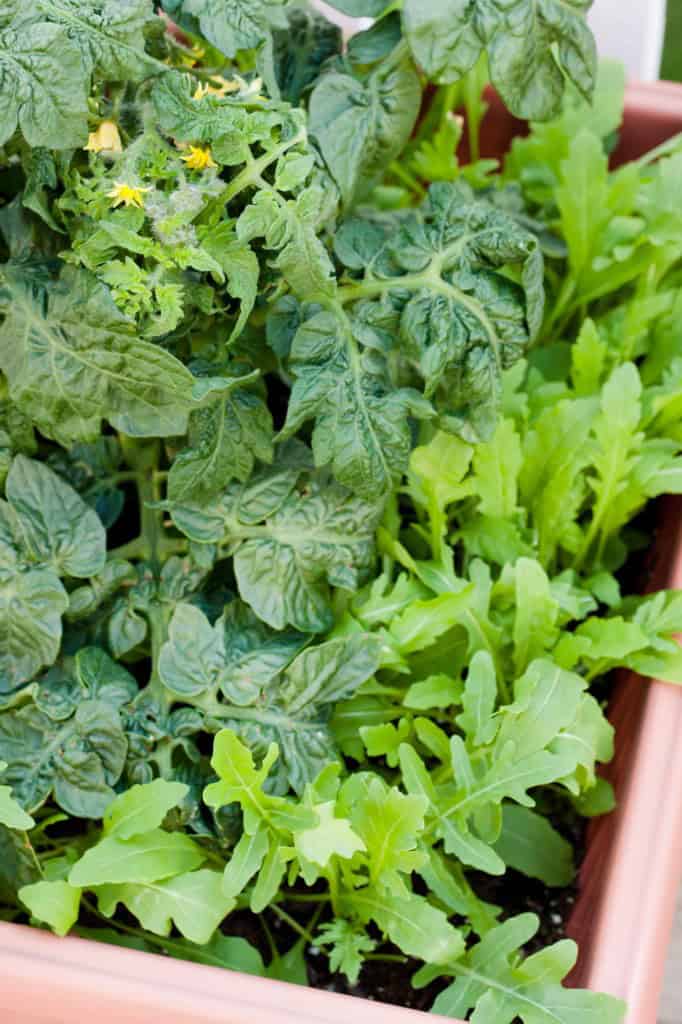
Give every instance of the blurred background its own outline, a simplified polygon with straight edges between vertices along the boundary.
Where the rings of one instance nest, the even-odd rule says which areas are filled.
[[[646,81],[662,78],[682,82],[682,0],[640,0],[594,0],[588,20],[596,37],[600,55],[623,60],[631,77]],[[323,0],[317,0],[316,5],[334,21],[351,25],[354,19],[347,18],[326,6]],[[356,26],[362,28],[371,24],[371,19],[355,19]]]
[[[668,0],[665,21],[665,33],[660,73],[660,77],[676,81],[682,81],[682,0]]]
[[[601,53],[624,61],[632,77],[648,80],[660,78],[682,82],[682,0],[656,0],[595,0],[588,19],[595,33]]]

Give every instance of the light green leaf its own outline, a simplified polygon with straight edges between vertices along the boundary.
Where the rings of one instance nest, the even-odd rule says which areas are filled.
[[[543,566],[551,565],[559,549],[574,551],[580,546],[581,534],[577,526],[577,520],[584,502],[586,487],[582,474],[590,459],[588,439],[596,411],[595,403],[588,399],[570,401],[559,401],[540,414],[524,439],[524,461],[520,476],[520,487],[522,502],[529,511],[533,526],[537,533],[538,559]]]
[[[568,886],[574,877],[573,850],[571,844],[557,832],[546,818],[527,808],[506,802],[502,808],[502,830],[494,848],[506,865],[530,877],[539,879],[549,886]]]
[[[11,787],[5,786],[0,786],[0,825],[4,826],[11,829],[25,831],[33,827],[35,823],[32,817],[26,813],[18,802],[14,800],[11,794]],[[5,762],[0,761],[0,776],[8,765]]]
[[[400,894],[404,889],[402,876],[407,875],[423,862],[423,854],[417,850],[418,838],[424,826],[424,818],[427,802],[421,795],[405,795],[396,788],[387,786],[379,776],[364,772],[351,776],[342,787],[339,805],[348,816],[355,832],[361,839],[365,848],[371,882],[378,890]]]
[[[193,962],[263,977],[265,973],[262,957],[257,949],[241,937],[224,935],[218,931],[207,944],[200,946],[189,943],[172,942],[167,951],[169,956]]]
[[[135,785],[118,796],[107,809],[103,821],[103,830],[105,835],[110,835],[126,840],[159,827],[170,810],[183,800],[189,791],[188,787],[182,783],[168,781],[160,778],[144,785]]]
[[[372,952],[376,946],[376,942],[367,935],[365,930],[343,918],[336,918],[332,921],[327,922],[320,926],[318,933],[320,939],[325,946],[330,946],[329,958],[330,970],[342,972],[352,985],[356,985],[364,960],[364,954]]]
[[[456,718],[457,723],[476,745],[485,745],[493,740],[497,728],[497,722],[494,716],[498,693],[495,668],[490,652],[481,650],[475,653],[469,665],[461,703],[463,710]]]
[[[594,421],[593,430],[598,445],[592,459],[595,470],[589,481],[596,498],[589,528],[577,557],[580,565],[589,552],[593,542],[598,539],[597,562],[601,556],[605,542],[622,524],[621,501],[634,465],[634,457],[642,446],[643,434],[638,429],[641,413],[641,383],[638,371],[633,363],[626,363],[615,369],[602,389],[600,414]]]
[[[470,602],[474,585],[464,585],[457,593],[442,594],[429,600],[414,601],[391,623],[390,631],[402,654],[407,654],[422,650],[432,645],[439,637],[461,621],[462,615]]]
[[[551,592],[549,580],[541,565],[534,559],[520,558],[515,565],[515,598],[516,610],[513,633],[514,647],[514,667],[517,675],[521,675],[534,658],[539,657],[554,644],[558,635],[557,622],[559,607]]]
[[[79,889],[62,880],[55,881],[41,881],[22,887],[18,892],[19,897],[34,918],[47,924],[58,935],[63,936],[67,934],[78,919],[81,893]]]
[[[294,844],[297,851],[306,860],[323,868],[327,867],[333,855],[348,860],[357,852],[366,850],[365,843],[353,830],[349,821],[336,816],[334,800],[315,805],[315,810],[319,817],[319,824],[311,829],[305,829],[294,834]]]
[[[264,859],[251,894],[249,906],[253,913],[261,913],[273,902],[281,885],[286,872],[286,863],[278,844],[273,843]]]
[[[539,926],[539,919],[533,914],[523,914],[509,919],[492,930],[468,952],[459,965],[453,965],[453,972],[459,976],[444,992],[437,996],[433,1008],[434,1012],[454,1017],[465,1017],[474,1006],[477,1024],[510,1024],[517,1019],[529,1024],[621,1024],[625,1004],[611,996],[588,991],[564,988],[560,983],[576,962],[577,948],[574,942],[567,940],[560,941],[525,959],[519,959],[519,949],[534,936]]]
[[[460,703],[462,697],[463,687],[461,681],[453,679],[444,674],[437,674],[411,684],[408,688],[403,699],[404,706],[413,710],[421,710],[444,709]]]
[[[225,868],[222,885],[224,895],[230,898],[238,896],[244,889],[251,879],[260,869],[269,848],[269,841],[266,827],[258,827],[252,836],[245,832],[232,851],[232,855]]]
[[[211,764],[219,777],[219,782],[209,784],[204,791],[204,800],[209,807],[216,808],[235,802],[241,806],[244,816],[244,830],[249,835],[254,835],[263,821],[294,830],[314,826],[318,817],[306,807],[296,805],[278,796],[272,796],[264,792],[263,787],[278,756],[278,746],[272,742],[260,768],[256,769],[251,751],[232,730],[224,729],[215,738]]]
[[[601,140],[587,130],[582,130],[571,140],[567,159],[561,164],[562,181],[556,192],[556,200],[561,217],[562,232],[568,245],[570,263],[573,273],[577,276],[588,268],[593,254],[597,238],[602,228],[603,218],[608,209],[607,159]]]
[[[501,419],[491,440],[476,447],[473,460],[474,473],[472,483],[472,490],[479,500],[479,510],[483,515],[498,518],[510,518],[515,515],[517,507],[517,479],[522,460],[520,440],[513,421],[509,419]]]
[[[464,940],[460,932],[450,924],[445,914],[430,904],[424,897],[404,894],[400,896],[384,894],[370,887],[355,892],[349,901],[349,908],[364,921],[373,920],[385,935],[406,954],[436,964],[448,964],[460,957],[464,949]]]
[[[571,350],[571,375],[574,388],[577,394],[582,396],[591,395],[599,391],[607,353],[607,345],[601,338],[598,330],[593,320],[587,318],[582,325],[577,338]]]
[[[95,845],[86,851],[70,872],[69,881],[71,885],[87,888],[108,884],[154,882],[182,874],[200,866],[205,859],[203,851],[192,839],[180,833],[171,833],[154,829],[143,834],[124,840],[114,835],[107,835]]]
[[[236,901],[225,897],[222,891],[222,875],[218,872],[206,868],[178,875],[166,881],[140,883],[130,882],[118,885],[107,884],[97,889],[98,906],[101,912],[112,917],[121,902],[140,922],[143,928],[157,935],[168,936],[173,922],[180,933],[192,942],[202,945],[209,942],[217,927],[233,908]]]

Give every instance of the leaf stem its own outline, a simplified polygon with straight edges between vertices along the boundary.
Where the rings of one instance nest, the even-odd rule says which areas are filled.
[[[295,133],[293,138],[287,140],[257,159],[253,159],[247,163],[246,167],[232,180],[221,197],[225,205],[250,186],[256,185],[262,173],[290,149],[304,141],[306,137],[305,129]]]
[[[400,181],[414,193],[420,199],[426,195],[426,190],[419,180],[397,160],[391,163],[388,169],[389,173]]]
[[[275,903],[270,904],[269,909],[302,938],[303,938],[311,945],[315,944],[314,939],[310,932],[290,915]]]

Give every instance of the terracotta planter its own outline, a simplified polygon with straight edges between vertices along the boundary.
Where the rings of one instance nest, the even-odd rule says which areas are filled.
[[[580,943],[581,953],[573,983],[621,996],[629,1002],[628,1024],[655,1024],[657,1004],[682,861],[682,687],[624,677],[619,683],[611,705],[611,718],[616,728],[616,758],[608,770],[619,797],[619,809],[590,828],[587,853],[581,873],[581,891],[569,930]],[[0,924],[0,1012],[0,1020],[21,1024],[63,1024],[94,1019],[100,1024],[231,1024],[345,1024],[357,1014],[364,1024],[416,1024],[427,1019],[419,1013],[342,996],[71,938],[63,939],[23,926]],[[663,83],[629,87],[625,122],[615,161],[637,156],[682,129],[682,87]],[[682,587],[681,503],[672,501],[663,506],[665,525],[656,538],[651,577],[654,586]],[[484,155],[503,153],[515,131],[521,128],[493,98],[483,145]]]

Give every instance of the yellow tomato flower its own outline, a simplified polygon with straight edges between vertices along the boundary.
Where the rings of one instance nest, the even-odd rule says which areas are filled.
[[[202,100],[207,94],[222,97],[232,93],[241,93],[246,97],[253,98],[260,101],[265,101],[265,97],[259,95],[262,87],[262,78],[256,78],[248,84],[239,74],[229,80],[217,75],[211,77],[209,82],[198,84],[193,95],[193,100]]]
[[[112,121],[107,120],[100,123],[95,132],[89,133],[88,140],[85,150],[97,153],[103,151],[118,153],[122,152],[122,145],[117,125]]]
[[[112,199],[111,206],[116,207],[122,204],[127,207],[134,206],[140,208],[144,206],[143,193],[152,191],[152,187],[133,186],[123,182],[116,182],[114,186],[106,195]]]
[[[182,155],[181,159],[189,169],[196,170],[203,170],[207,168],[215,168],[219,165],[213,160],[210,147],[203,147],[190,145],[188,152]]]
[[[207,95],[214,95],[219,97],[223,97],[227,94],[240,91],[244,83],[242,79],[227,80],[221,76],[214,76],[207,82],[198,84],[193,96],[193,100],[201,100]]]

